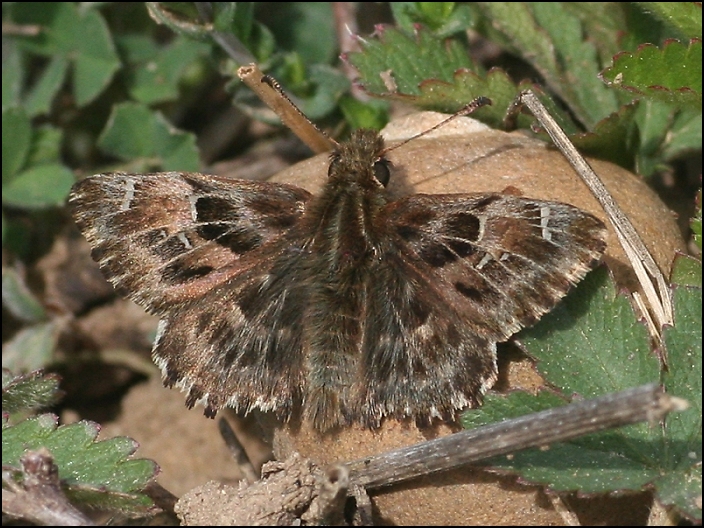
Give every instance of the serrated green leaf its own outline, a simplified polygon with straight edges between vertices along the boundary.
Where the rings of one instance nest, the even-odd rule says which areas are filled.
[[[660,380],[660,364],[650,349],[648,333],[642,323],[637,320],[626,297],[617,294],[605,267],[592,272],[551,312],[534,327],[520,333],[518,337],[529,353],[537,359],[537,365],[547,383],[557,388],[567,401],[573,395],[589,398]],[[612,431],[590,435],[572,441],[551,446],[549,450],[530,450],[514,454],[510,459],[496,458],[489,465],[518,472],[525,479],[546,484],[556,490],[579,490],[585,493],[611,491],[621,489],[640,489],[661,475],[660,459],[661,433],[659,428],[644,424],[638,424]],[[470,420],[473,425],[542,409],[557,400],[555,396],[541,393],[534,403],[527,395],[512,394],[495,404],[496,397],[489,398],[481,409],[470,411],[463,419]]]
[[[197,171],[199,167],[198,153],[194,135],[177,130],[158,112],[153,112],[143,105],[135,103],[124,103],[115,106],[105,129],[98,140],[99,147],[105,152],[123,160],[133,162],[141,159],[148,169],[191,171]]]
[[[538,367],[545,379],[566,394],[577,394],[589,398],[645,384],[659,381],[660,367],[655,355],[651,353],[649,336],[645,325],[635,317],[629,301],[624,295],[617,295],[613,284],[603,267],[592,272],[551,312],[544,317],[537,325],[518,334],[518,338],[532,356],[538,359]]]
[[[3,185],[2,194],[3,204],[25,209],[41,209],[63,205],[75,180],[73,173],[64,166],[56,164],[45,164],[31,167],[17,175],[9,184]]]
[[[633,160],[639,146],[638,137],[638,129],[635,122],[635,117],[640,102],[636,101],[630,104],[622,106],[618,111],[608,116],[596,124],[591,132],[574,134],[570,135],[570,139],[577,148],[585,155],[589,155],[613,162],[631,170],[633,164]]]
[[[687,46],[678,41],[671,40],[665,43],[661,49],[651,44],[644,44],[634,53],[624,52],[615,56],[613,60],[613,65],[605,69],[600,75],[606,84],[638,95],[642,95],[668,103],[699,110],[702,108],[702,40],[692,40]]]
[[[392,28],[385,28],[376,38],[362,41],[363,53],[349,53],[348,61],[359,71],[363,88],[371,94],[382,96],[389,95],[390,90],[380,73],[387,72],[392,77],[395,84],[395,92],[401,94],[420,95],[420,82],[430,79],[451,83],[458,69],[475,69],[464,49],[458,42],[451,39],[444,41],[438,40],[429,30],[419,29],[412,36]]]
[[[492,99],[492,106],[480,108],[472,116],[495,127],[501,126],[507,109],[520,91],[528,86],[517,86],[503,70],[495,69],[487,73],[475,71],[458,42],[450,40],[444,43],[431,35],[429,31],[420,28],[413,37],[394,29],[385,29],[378,39],[362,41],[362,52],[348,54],[348,60],[360,73],[360,83],[363,89],[372,95],[415,105],[423,109],[453,113],[480,95]],[[519,126],[528,127],[532,121],[531,117],[520,115]],[[388,87],[381,73],[391,78],[395,86]]]
[[[3,187],[14,179],[15,176],[25,165],[30,148],[32,136],[32,131],[29,118],[22,108],[8,108],[3,110],[2,115],[2,177]]]
[[[702,38],[702,10],[701,3],[693,2],[637,2],[638,5],[646,11],[655,15],[656,17],[680,31],[684,37],[689,38],[695,37]]]
[[[665,444],[661,457],[662,467],[670,470],[654,483],[657,498],[663,503],[675,505],[693,519],[702,519],[701,496],[702,432],[702,290],[700,286],[675,286],[673,292],[673,298],[675,318],[673,326],[664,329],[664,339],[667,349],[668,369],[664,376],[664,385],[669,394],[686,399],[690,405],[687,410],[667,416],[665,427]],[[701,281],[702,268],[700,262],[697,273]]]
[[[500,31],[509,44],[510,51],[520,55],[541,73],[547,85],[567,103],[580,122],[588,129],[597,122],[618,109],[617,97],[599,82],[597,74],[601,68],[596,47],[589,39],[585,38],[581,19],[560,3],[521,3],[486,2],[477,4],[490,22],[493,29]]]
[[[7,310],[16,318],[24,322],[32,323],[46,320],[47,314],[42,305],[33,293],[28,288],[23,278],[19,275],[15,269],[8,267],[2,269],[2,300],[3,308]]]
[[[27,374],[14,376],[9,370],[3,369],[2,402],[2,412],[11,414],[20,411],[32,410],[53,405],[59,398],[59,377],[55,374],[45,374],[40,370],[31,372]]]
[[[44,447],[50,451],[59,469],[59,476],[70,497],[93,501],[93,505],[119,505],[133,508],[148,507],[152,505],[150,500],[140,492],[156,475],[158,468],[152,460],[129,458],[137,448],[137,443],[127,437],[118,437],[107,440],[96,442],[100,426],[92,422],[84,421],[56,427],[56,417],[49,415],[41,415],[4,428],[2,437],[4,465],[20,468],[20,458],[25,451]]]
[[[15,372],[36,370],[45,367],[52,359],[60,331],[63,327],[63,322],[60,318],[28,326],[22,329],[3,345],[2,366]]]

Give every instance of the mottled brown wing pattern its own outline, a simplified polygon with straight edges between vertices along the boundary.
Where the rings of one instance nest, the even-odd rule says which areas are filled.
[[[392,416],[397,418],[414,417],[417,422],[427,424],[434,418],[454,419],[456,410],[479,405],[486,390],[492,386],[497,376],[496,343],[477,334],[458,306],[451,304],[444,290],[445,286],[423,262],[410,260],[393,249],[385,253],[370,274],[373,281],[383,284],[383,289],[371,285],[367,288],[365,325],[360,377],[362,382],[353,407],[366,424],[373,427],[378,426],[382,416]]]
[[[295,399],[301,399],[301,310],[291,308],[291,295],[298,291],[296,277],[302,276],[289,268],[296,265],[295,251],[286,236],[303,213],[310,193],[295,186],[228,179],[191,173],[126,174],[110,173],[93,176],[76,184],[68,201],[75,221],[91,245],[93,257],[117,290],[161,317],[152,358],[162,370],[165,384],[186,390],[188,407],[201,402],[210,417],[225,404],[247,412],[253,408],[274,409],[286,418]]]
[[[164,314],[175,305],[197,297],[248,268],[262,265],[257,260],[247,257],[278,238],[292,227],[302,214],[310,193],[293,186],[228,179],[191,173],[174,172],[153,174],[106,173],[87,178],[76,184],[69,198],[69,207],[78,226],[91,245],[93,257],[117,290],[155,314]]]
[[[175,307],[161,320],[153,352],[153,358],[164,374],[166,386],[176,386],[189,393],[186,402],[190,408],[197,403],[205,406],[205,414],[212,417],[221,407],[228,406],[238,411],[248,412],[255,408],[275,412],[282,419],[287,419],[303,399],[306,382],[303,346],[305,308],[308,304],[308,290],[304,284],[306,273],[301,261],[304,254],[293,241],[282,240],[280,244],[273,244],[270,250],[259,252],[259,265],[247,269],[206,293],[192,303]]]
[[[544,201],[496,193],[469,195],[414,195],[390,204],[387,208],[388,222],[392,227],[397,251],[423,270],[440,289],[447,305],[460,313],[477,335],[493,341],[503,341],[522,328],[535,322],[548,311],[591,269],[599,262],[606,247],[606,227],[597,217],[565,203]]]
[[[594,216],[570,205],[497,194],[477,195],[414,195],[389,204],[378,219],[380,231],[386,230],[388,245],[371,277],[385,286],[385,290],[368,287],[363,350],[363,384],[357,403],[360,415],[371,425],[376,425],[382,416],[452,417],[457,409],[477,406],[486,390],[496,379],[496,344],[536,320],[554,306],[600,259],[605,249],[605,225]]]

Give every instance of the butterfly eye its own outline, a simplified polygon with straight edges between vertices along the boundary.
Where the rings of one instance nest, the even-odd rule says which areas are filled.
[[[380,160],[375,162],[373,168],[375,177],[385,188],[389,182],[390,178],[389,162],[386,160]]]

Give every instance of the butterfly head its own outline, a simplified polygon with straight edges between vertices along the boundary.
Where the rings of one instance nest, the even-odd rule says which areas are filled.
[[[377,188],[386,187],[390,178],[390,162],[384,156],[385,149],[383,137],[376,131],[368,129],[360,129],[355,131],[347,141],[340,143],[338,147],[332,154],[328,174],[330,181],[355,183],[365,187]]]

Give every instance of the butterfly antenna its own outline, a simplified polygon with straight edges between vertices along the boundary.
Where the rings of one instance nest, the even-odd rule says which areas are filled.
[[[491,99],[481,96],[474,99],[452,115],[441,121],[435,125],[408,138],[399,143],[385,149],[383,152],[385,154],[410,142],[432,132],[459,117],[466,116],[472,113],[476,110],[484,106],[488,106],[492,104]]]

